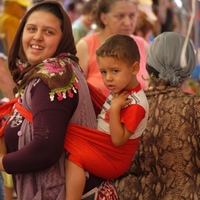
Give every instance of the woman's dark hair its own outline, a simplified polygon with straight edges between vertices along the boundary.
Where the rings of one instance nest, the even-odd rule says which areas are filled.
[[[147,64],[146,65],[146,69],[149,75],[153,74],[156,78],[159,78],[159,72],[154,69],[154,68]]]
[[[155,88],[159,86],[170,86],[170,84],[168,80],[165,80],[159,77],[159,72],[152,67],[150,65],[146,64],[146,69],[149,75],[149,77],[145,80],[148,81],[148,87]]]
[[[95,20],[96,24],[99,28],[104,29],[105,27],[104,23],[101,20],[101,13],[105,13],[105,14],[109,13],[110,9],[111,11],[111,7],[115,2],[115,0],[98,0],[95,8],[95,13],[94,11],[95,15]]]

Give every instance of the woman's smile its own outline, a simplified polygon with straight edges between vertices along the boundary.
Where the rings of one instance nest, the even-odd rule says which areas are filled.
[[[47,12],[44,16],[44,12],[40,11],[36,12],[32,13],[29,17],[25,26],[22,37],[22,43],[24,51],[25,54],[28,60],[31,65],[37,64],[43,61],[44,59],[52,57],[56,51],[61,38],[62,37],[61,24],[60,20],[52,14]],[[53,21],[54,23],[51,22]]]

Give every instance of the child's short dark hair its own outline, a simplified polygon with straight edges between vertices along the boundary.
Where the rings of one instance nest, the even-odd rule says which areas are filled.
[[[140,62],[140,55],[138,47],[134,39],[131,37],[127,35],[120,34],[116,34],[116,35],[111,36],[97,49],[96,54],[97,57],[112,57],[123,60],[129,64],[133,64],[135,62]]]

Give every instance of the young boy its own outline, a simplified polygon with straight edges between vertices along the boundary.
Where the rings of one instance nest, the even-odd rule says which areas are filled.
[[[145,128],[148,116],[148,103],[145,94],[136,78],[140,65],[140,56],[137,44],[132,38],[126,35],[117,34],[110,37],[102,44],[96,52],[97,60],[104,83],[111,92],[104,104],[101,112],[98,117],[98,131],[94,134],[88,133],[88,138],[86,137],[82,140],[80,148],[73,148],[73,135],[67,134],[67,140],[72,141],[66,144],[69,156],[66,162],[66,200],[80,200],[86,182],[85,171],[100,177],[107,179],[114,179],[121,175],[129,168],[131,161],[139,143],[139,139]],[[82,137],[82,133],[78,134]]]

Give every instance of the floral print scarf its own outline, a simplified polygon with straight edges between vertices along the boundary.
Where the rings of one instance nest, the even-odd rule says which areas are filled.
[[[61,54],[55,57],[56,58],[51,58],[44,60],[44,61],[28,71],[25,76],[26,80],[25,82],[29,82],[35,78],[40,78],[50,89],[50,93],[49,93],[51,101],[53,101],[56,94],[58,100],[61,100],[66,98],[66,93],[71,99],[73,96],[73,92],[76,93],[78,88],[78,80],[72,68],[73,65],[79,68],[80,68],[78,64],[69,57],[71,57],[70,53],[61,53]],[[19,59],[17,62],[18,67],[22,73],[26,68],[30,67],[28,62],[24,63]],[[25,84],[22,85],[21,82],[19,83],[20,87],[18,91],[19,94],[22,94],[24,90]]]

